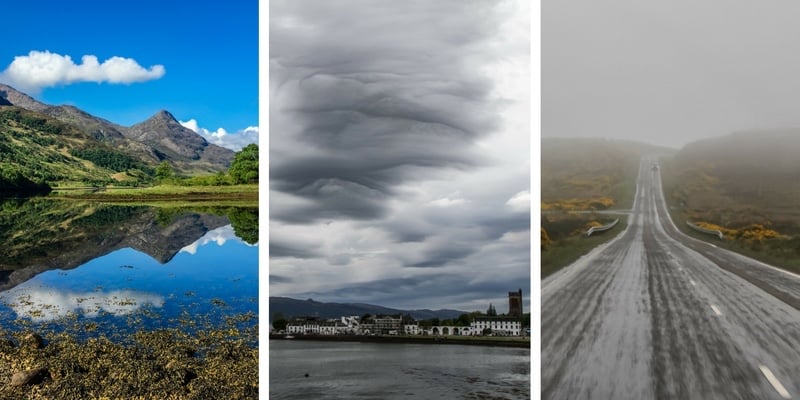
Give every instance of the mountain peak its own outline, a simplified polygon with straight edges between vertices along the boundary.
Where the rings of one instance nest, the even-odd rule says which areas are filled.
[[[162,109],[150,118],[150,120],[162,121],[169,122],[173,122],[178,123],[178,120],[168,111],[164,109]]]

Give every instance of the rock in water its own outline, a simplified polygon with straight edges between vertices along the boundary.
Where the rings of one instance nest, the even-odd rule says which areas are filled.
[[[37,349],[40,349],[44,347],[44,342],[43,338],[39,335],[35,333],[30,333],[22,338],[22,342],[25,346]]]
[[[36,368],[34,369],[17,372],[12,375],[11,384],[12,386],[33,385],[41,383],[45,378],[49,377],[49,371],[45,368]]]

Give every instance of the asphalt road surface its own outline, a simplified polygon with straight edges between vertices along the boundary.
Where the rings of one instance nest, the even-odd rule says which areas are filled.
[[[651,168],[651,160],[643,159],[640,167],[635,202],[630,214],[628,228],[618,236],[542,282],[541,392],[544,399],[800,399],[800,277],[713,246],[713,239],[705,242],[688,237],[677,230],[667,213],[661,189],[660,172]]]

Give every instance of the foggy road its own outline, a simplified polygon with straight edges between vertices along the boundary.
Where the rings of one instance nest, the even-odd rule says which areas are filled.
[[[800,277],[743,257],[680,233],[669,218],[661,189],[660,171],[651,169],[651,160],[643,159],[640,166],[636,196],[627,229],[618,236],[542,282],[541,391],[544,399],[800,399]]]

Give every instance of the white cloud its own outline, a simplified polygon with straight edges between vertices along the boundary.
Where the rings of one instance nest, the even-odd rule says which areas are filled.
[[[191,119],[188,121],[180,121],[181,125],[189,129],[202,136],[211,143],[236,151],[240,150],[247,145],[253,143],[258,144],[259,136],[259,126],[251,126],[234,133],[229,133],[223,128],[219,128],[215,131],[211,131],[207,129],[200,127],[195,119]]]
[[[513,211],[517,211],[522,212],[530,210],[530,203],[531,199],[529,190],[519,192],[510,198],[506,203]]]
[[[134,59],[115,56],[100,63],[95,55],[83,55],[80,64],[76,64],[69,55],[62,55],[45,51],[32,51],[26,56],[16,56],[11,64],[0,75],[0,80],[14,86],[18,89],[30,92],[37,92],[43,88],[80,82],[89,82],[128,83],[141,82],[161,78],[165,73],[164,65],[156,65],[145,68],[139,65]]]
[[[442,207],[448,207],[467,204],[470,201],[462,198],[455,197],[453,198],[449,197],[445,197],[439,199],[428,202],[427,204],[431,206]]]
[[[0,299],[8,305],[20,317],[26,317],[37,322],[49,321],[64,317],[72,313],[79,313],[86,317],[96,317],[102,311],[118,316],[127,315],[146,305],[161,308],[165,302],[163,296],[129,290],[117,290],[106,293],[98,292],[90,292],[80,293],[50,289],[35,289],[31,290],[23,289],[18,289],[3,294]]]

